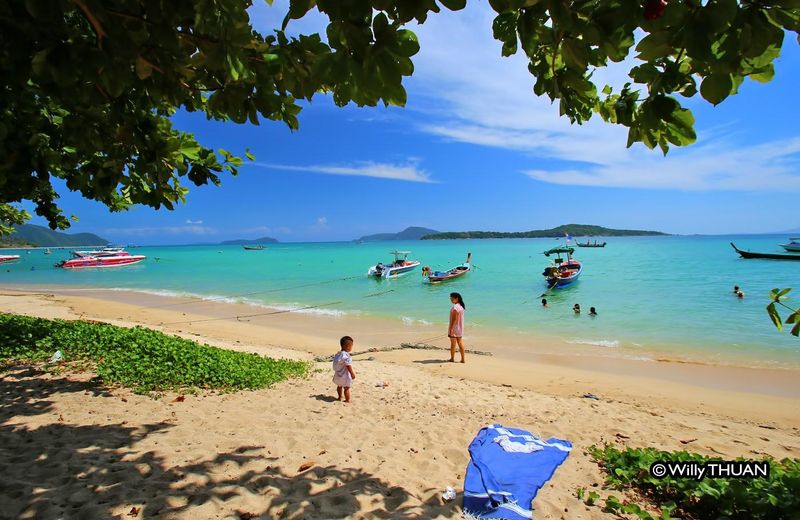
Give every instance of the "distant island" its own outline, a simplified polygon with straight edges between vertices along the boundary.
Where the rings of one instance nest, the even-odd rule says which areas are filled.
[[[14,226],[14,231],[9,235],[2,238],[2,244],[9,244],[9,246],[22,247],[26,246],[51,247],[68,247],[108,245],[109,241],[91,233],[83,233],[71,234],[55,231],[43,226],[28,224]]]
[[[563,237],[567,234],[575,237],[590,236],[667,236],[668,234],[656,231],[611,229],[600,226],[591,225],[569,224],[549,229],[520,232],[469,231],[465,232],[448,232],[428,234],[420,238],[424,240],[468,239],[503,238],[542,238]]]
[[[382,233],[364,236],[356,240],[358,242],[394,241],[395,240],[418,240],[425,236],[439,234],[439,231],[422,227],[408,227],[404,230],[397,233]]]
[[[256,239],[239,239],[224,241],[219,243],[219,245],[254,245],[272,243],[272,244],[280,242],[278,240],[270,237],[264,237]]]

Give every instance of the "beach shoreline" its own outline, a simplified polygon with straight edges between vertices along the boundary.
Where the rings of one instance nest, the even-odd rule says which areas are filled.
[[[764,411],[763,400],[769,398],[778,417],[792,420],[794,405],[800,403],[800,370],[788,368],[771,368],[723,365],[654,356],[646,359],[627,359],[607,352],[614,349],[576,347],[549,337],[529,337],[523,342],[511,335],[473,327],[465,337],[468,349],[490,352],[491,356],[471,356],[463,377],[491,384],[505,384],[561,396],[580,394],[577,384],[587,393],[611,395],[616,398],[646,401],[651,396],[679,405],[694,404],[696,392],[701,391],[705,397],[704,404],[728,413],[744,411],[743,417]],[[80,288],[61,288],[32,292],[24,288],[0,289],[0,310],[12,313],[14,305],[7,298],[27,300],[42,313],[42,307],[29,299],[46,298],[57,308],[69,309],[73,315],[127,326],[142,325],[194,339],[201,338],[238,350],[276,347],[313,357],[333,355],[339,336],[350,335],[356,338],[356,360],[368,351],[409,344],[427,343],[443,349],[449,348],[449,342],[438,325],[415,323],[409,324],[361,315],[330,316],[254,308],[246,304],[173,297],[143,292]],[[438,363],[449,356],[448,352],[405,350],[370,352],[370,357],[408,366],[420,366],[429,372],[450,374],[454,370]]]
[[[333,518],[460,518],[460,499],[444,504],[439,497],[447,485],[461,492],[470,439],[483,426],[494,423],[526,429],[543,438],[556,437],[573,442],[572,453],[534,500],[536,519],[609,519],[615,516],[576,498],[577,488],[597,490],[602,497],[620,493],[602,489],[603,473],[587,452],[590,446],[607,444],[678,451],[687,450],[725,458],[797,457],[800,452],[800,403],[795,372],[653,362],[622,366],[616,358],[604,367],[594,358],[591,366],[572,367],[569,356],[516,359],[504,351],[491,356],[469,355],[466,365],[446,362],[448,352],[423,350],[364,351],[370,346],[383,346],[441,331],[405,327],[383,330],[373,321],[290,314],[273,315],[271,322],[211,320],[214,312],[231,313],[231,304],[204,305],[201,314],[160,296],[148,306],[108,299],[45,291],[14,291],[0,289],[0,311],[50,318],[98,320],[124,326],[142,325],[225,348],[284,358],[311,360],[336,353],[338,337],[348,331],[355,339],[353,404],[336,403],[329,362],[318,362],[306,379],[285,381],[268,389],[227,394],[204,391],[178,399],[174,393],[142,396],[128,389],[102,386],[89,372],[50,372],[28,365],[9,367],[0,376],[0,455],[10,462],[0,480],[0,497],[14,518],[109,517],[210,518]],[[740,387],[745,380],[750,390],[726,388],[726,382]]]

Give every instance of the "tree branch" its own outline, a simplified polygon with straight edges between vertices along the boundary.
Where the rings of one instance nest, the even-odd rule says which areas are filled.
[[[71,0],[82,12],[92,26],[96,35],[97,45],[99,49],[102,49],[102,39],[108,35],[103,28],[99,20],[88,7],[83,0]]]

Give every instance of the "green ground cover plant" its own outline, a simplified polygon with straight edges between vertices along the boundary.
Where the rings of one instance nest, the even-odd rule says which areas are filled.
[[[605,500],[604,510],[621,515],[626,514],[646,520],[681,518],[701,520],[707,519],[754,520],[800,520],[800,459],[767,460],[771,466],[768,478],[732,478],[728,479],[706,478],[699,480],[691,478],[657,478],[650,473],[650,466],[656,461],[674,461],[703,463],[719,459],[685,451],[673,452],[660,451],[653,448],[619,448],[608,445],[603,447],[591,447],[588,452],[606,473],[606,484],[614,489],[633,491],[647,503],[647,509],[636,503],[610,496]],[[577,495],[582,500],[586,497],[593,503],[599,498],[597,494],[587,497],[585,490],[578,489]],[[646,509],[660,511],[653,515]]]
[[[0,314],[0,362],[16,360],[39,362],[46,361],[57,351],[61,351],[65,362],[93,362],[100,378],[107,384],[119,384],[143,392],[197,388],[230,391],[260,389],[289,378],[307,376],[311,365],[307,362],[272,359],[258,355],[222,349],[141,327],[127,328],[98,322],[53,320],[10,314]]]

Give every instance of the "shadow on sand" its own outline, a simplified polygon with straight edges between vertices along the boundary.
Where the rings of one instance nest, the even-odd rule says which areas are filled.
[[[194,518],[207,515],[208,508],[199,516],[194,508],[213,500],[213,516],[224,518],[285,518],[289,519],[356,518],[403,519],[460,516],[453,504],[441,505],[436,489],[425,490],[426,502],[414,497],[407,490],[359,469],[334,466],[314,466],[304,471],[273,466],[276,459],[263,456],[263,446],[241,446],[229,452],[213,454],[204,460],[172,466],[155,452],[133,451],[131,447],[149,436],[166,434],[174,426],[167,422],[130,426],[124,424],[79,426],[67,423],[55,415],[52,398],[58,394],[88,392],[101,398],[91,403],[102,408],[102,397],[109,395],[97,381],[79,382],[63,378],[42,378],[39,370],[29,367],[16,367],[0,372],[0,458],[8,468],[0,473],[0,518],[110,518],[113,511],[128,513],[134,504],[142,510],[123,518]],[[16,424],[15,419],[52,414],[52,422],[38,427]],[[264,469],[246,471],[233,469],[250,464]],[[250,510],[241,509],[243,503],[249,504]]]

